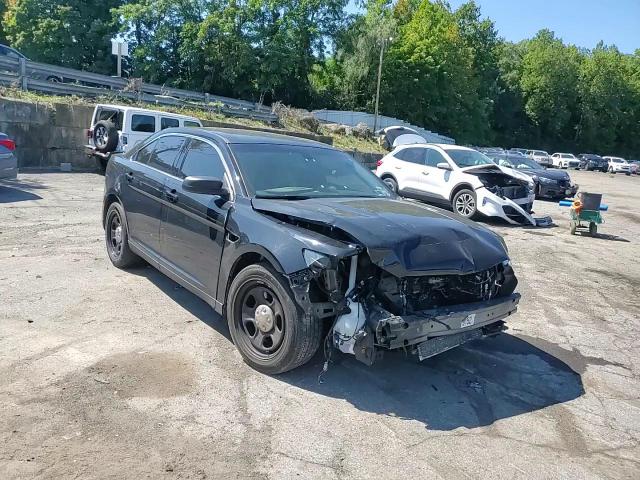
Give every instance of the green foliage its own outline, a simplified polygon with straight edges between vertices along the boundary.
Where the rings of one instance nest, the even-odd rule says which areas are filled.
[[[113,63],[110,40],[116,31],[111,14],[110,9],[119,5],[122,0],[15,0],[7,2],[7,10],[4,15],[3,22],[4,33],[12,46],[34,60],[74,68],[85,69],[100,73],[113,73]]]
[[[640,51],[626,56],[613,47],[600,44],[590,51],[564,44],[554,33],[543,29],[534,38],[513,44],[500,38],[492,21],[483,17],[476,1],[470,0],[454,11],[445,0],[359,0],[363,13],[347,15],[347,0],[0,0],[0,36],[34,60],[110,74],[114,69],[109,40],[118,34],[129,41],[132,54],[129,64],[131,74],[152,82],[272,104],[276,102],[303,108],[332,108],[374,111],[380,52],[384,52],[379,112],[452,136],[460,143],[483,144],[603,153],[640,158]]]

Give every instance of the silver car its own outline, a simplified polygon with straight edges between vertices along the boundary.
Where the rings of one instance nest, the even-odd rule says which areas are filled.
[[[13,179],[17,178],[18,169],[17,160],[14,154],[15,146],[15,142],[9,138],[6,134],[0,132],[0,179]]]

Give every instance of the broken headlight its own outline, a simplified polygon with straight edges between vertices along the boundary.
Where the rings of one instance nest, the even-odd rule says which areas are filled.
[[[557,182],[556,180],[548,178],[542,177],[539,178],[540,183],[545,184],[556,184]]]
[[[307,266],[313,270],[318,271],[328,269],[331,265],[331,261],[328,256],[312,250],[303,249],[303,256]]]

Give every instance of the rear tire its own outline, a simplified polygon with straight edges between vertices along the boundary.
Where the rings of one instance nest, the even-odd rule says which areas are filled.
[[[105,219],[105,238],[108,255],[113,265],[121,269],[125,269],[141,265],[145,262],[131,250],[128,244],[128,228],[124,211],[122,207],[119,203],[115,202],[109,206]]]
[[[465,218],[472,219],[477,216],[477,197],[475,191],[468,189],[462,189],[455,194],[452,200],[452,207],[454,212]]]
[[[98,121],[93,128],[93,140],[96,150],[102,153],[109,153],[115,151],[119,142],[119,135],[115,124],[109,121]]]
[[[397,194],[398,192],[398,185],[396,181],[391,177],[384,177],[383,181],[393,192]]]
[[[243,269],[232,281],[227,298],[226,307],[226,316],[232,340],[246,363],[262,373],[273,375],[291,370],[309,361],[317,351],[322,341],[322,323],[311,315],[304,313],[294,300],[293,292],[280,274],[267,264],[254,264]]]

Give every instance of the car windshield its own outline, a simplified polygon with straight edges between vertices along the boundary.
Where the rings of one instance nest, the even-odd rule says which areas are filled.
[[[498,164],[501,166],[505,166],[511,168],[527,170],[544,170],[544,168],[534,161],[526,158],[522,158],[517,156],[510,156],[500,160]]]
[[[393,195],[382,181],[348,155],[342,152],[327,148],[307,146],[270,144],[232,144],[231,147],[250,195],[261,198],[274,198],[294,200],[310,198],[345,197],[392,197]]]
[[[447,153],[458,167],[462,168],[467,167],[485,165],[495,164],[489,157],[477,151],[473,150],[451,149],[445,149]]]

